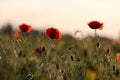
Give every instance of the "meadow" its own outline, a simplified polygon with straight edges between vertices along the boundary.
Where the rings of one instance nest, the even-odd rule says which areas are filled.
[[[49,34],[47,37],[45,31],[39,31],[32,29],[32,31],[23,31],[19,33],[17,33],[18,31],[13,29],[11,25],[7,25],[3,27],[2,27],[0,31],[0,80],[120,80],[120,51],[120,44],[117,43],[119,42],[105,37],[100,36],[100,34],[95,35],[97,36],[91,36],[89,35],[85,38],[81,31],[75,31],[75,32],[74,36],[67,34],[62,34],[62,31],[58,37],[52,36],[49,39]],[[75,35],[77,35],[78,34],[83,35],[84,38]],[[59,36],[62,38],[58,39]],[[56,39],[53,38],[55,37]]]

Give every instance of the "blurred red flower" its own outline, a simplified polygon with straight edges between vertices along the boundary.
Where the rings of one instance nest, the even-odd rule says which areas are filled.
[[[117,53],[116,58],[119,63],[120,61],[120,53]]]
[[[43,46],[39,46],[39,47],[35,49],[35,54],[37,55],[41,55],[41,54],[43,51],[44,47]]]
[[[118,40],[118,45],[120,45],[120,40]]]
[[[62,36],[60,31],[58,29],[51,27],[52,28],[48,28],[46,31],[46,36],[52,39],[57,40],[61,39]]]
[[[15,32],[14,35],[15,38],[19,38],[21,36],[20,33],[21,32]]]
[[[92,21],[88,23],[88,26],[92,29],[98,29],[102,30],[103,28],[103,23],[101,23],[98,21]]]
[[[20,24],[22,25],[19,25],[20,32],[31,32],[32,31],[32,27],[30,25],[24,24]]]

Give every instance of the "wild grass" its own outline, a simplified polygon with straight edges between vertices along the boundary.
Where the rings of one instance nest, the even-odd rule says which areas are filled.
[[[120,78],[119,71],[120,73],[120,64],[116,59],[116,55],[120,50],[120,45],[118,45],[116,41],[106,38],[97,36],[95,37],[88,36],[82,39],[83,38],[77,38],[68,34],[62,35],[62,38],[59,40],[53,40],[49,38],[46,37],[44,31],[40,31],[37,33],[32,32],[30,33],[25,33],[23,32],[21,37],[20,38],[16,38],[13,36],[14,32],[14,31],[9,32],[11,33],[5,32],[1,32],[0,35],[0,80],[119,80]],[[35,53],[35,49],[39,47],[40,45],[44,48],[40,54],[41,55],[36,55]]]

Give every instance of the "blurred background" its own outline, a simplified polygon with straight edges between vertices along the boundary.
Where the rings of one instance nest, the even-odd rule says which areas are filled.
[[[0,0],[0,27],[4,26],[4,25],[9,23],[13,25],[13,27],[17,29],[19,24],[25,23],[28,24],[32,25],[34,29],[38,29],[43,30],[51,26],[58,28],[64,33],[68,33],[73,35],[76,30],[79,30],[83,32],[84,36],[85,36],[89,35],[87,34],[94,35],[94,30],[90,29],[87,24],[88,22],[93,20],[97,20],[104,23],[104,29],[100,31],[101,30],[98,30],[98,34],[101,36],[103,36],[114,39],[119,39],[120,35],[120,22],[119,24],[120,18],[120,0]]]
[[[120,0],[0,0],[0,80],[58,80],[120,80],[120,22],[119,24],[120,18]],[[56,27],[64,34],[60,40],[52,40],[45,36],[44,31],[49,27]],[[88,23],[94,20],[99,21],[104,24],[104,30],[97,30],[97,34],[101,37],[95,36],[95,31],[89,28]],[[31,25],[33,29],[31,33],[24,32],[18,33],[19,25],[24,23],[30,25]]]

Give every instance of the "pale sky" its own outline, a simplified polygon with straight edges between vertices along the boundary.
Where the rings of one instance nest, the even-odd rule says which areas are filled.
[[[53,27],[55,27],[59,29],[64,33],[66,32],[72,34],[77,30],[81,30],[86,37],[87,34],[91,34],[94,35],[94,30],[90,29],[87,24],[89,21],[96,20],[100,21],[104,23],[104,28],[102,31],[98,30],[98,34],[101,36],[105,36],[110,37],[114,39],[118,39],[120,36],[120,0],[0,0],[0,26],[4,24],[9,22],[18,27],[19,24],[24,23],[28,24],[33,25],[33,28],[41,29],[45,29],[52,26]]]

